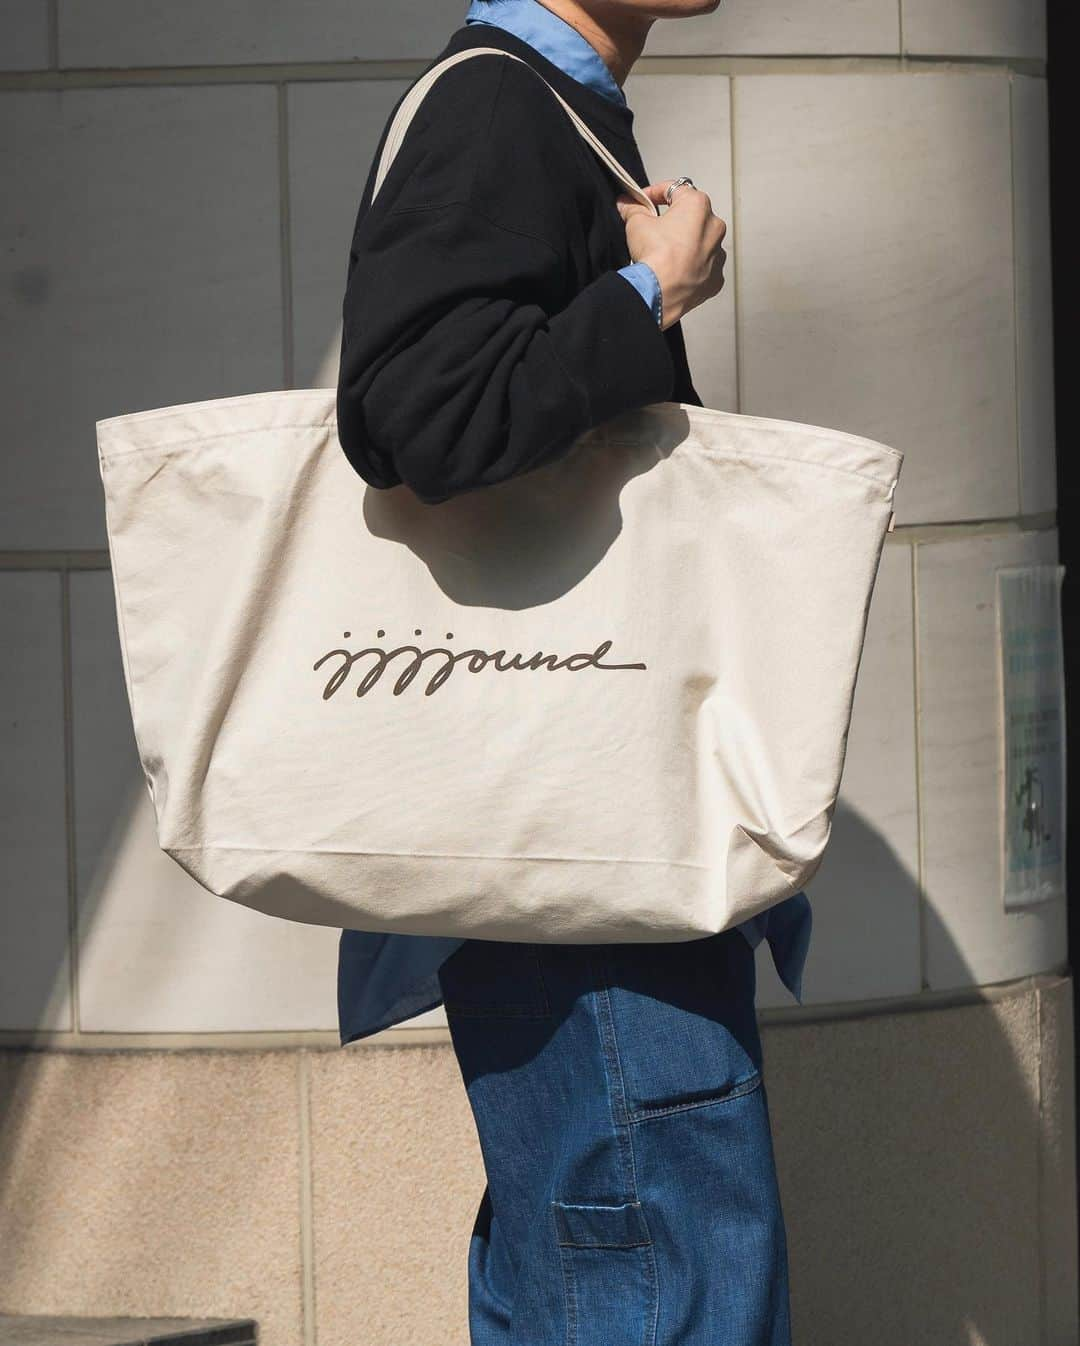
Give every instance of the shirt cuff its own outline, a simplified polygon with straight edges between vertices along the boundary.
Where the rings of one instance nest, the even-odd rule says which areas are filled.
[[[639,261],[620,268],[618,274],[622,275],[638,292],[649,307],[658,324],[662,322],[662,296],[660,284],[654,271],[648,264]]]

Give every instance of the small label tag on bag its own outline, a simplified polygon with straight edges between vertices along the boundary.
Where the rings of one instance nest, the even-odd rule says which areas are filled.
[[[894,530],[895,513],[891,511],[887,528],[887,532],[890,532]]]

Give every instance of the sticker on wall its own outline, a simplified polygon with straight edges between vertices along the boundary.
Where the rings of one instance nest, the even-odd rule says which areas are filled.
[[[1002,896],[1005,910],[1014,910],[1065,896],[1065,818],[1066,796],[1064,672],[1060,598],[1065,566],[1050,564],[997,569],[996,601],[1000,658],[1000,740],[1002,747]]]

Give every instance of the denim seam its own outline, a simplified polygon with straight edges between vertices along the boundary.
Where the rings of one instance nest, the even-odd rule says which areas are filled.
[[[659,1300],[659,1294],[658,1273],[655,1246],[650,1237],[650,1241],[647,1246],[650,1269],[653,1310],[652,1323],[644,1346],[656,1346],[658,1330]],[[644,1210],[642,1214],[644,1219]]]
[[[706,1098],[673,1105],[635,1110],[629,1117],[630,1125],[699,1108],[714,1106],[745,1096],[760,1088],[763,1082],[763,1075],[759,1072],[733,1087],[725,1093]]]
[[[643,1346],[655,1346],[658,1330],[659,1300],[658,1273],[655,1246],[638,1190],[634,1144],[626,1103],[625,1086],[610,995],[610,982],[606,960],[601,953],[593,959],[599,987],[595,993],[602,1040],[606,1050],[603,1054],[606,1071],[610,1052],[617,1080],[619,1118],[612,1113],[612,1120],[616,1130],[616,1138],[621,1153],[628,1155],[631,1186],[631,1199],[639,1205],[641,1217],[648,1239],[648,1278],[653,1308],[652,1320]],[[609,1110],[611,1107],[611,1095],[609,1090]]]
[[[594,994],[604,1062],[609,1084],[608,1099],[612,1122],[618,1137],[620,1128],[628,1121],[624,1079],[615,1031],[607,969],[600,957],[594,959]],[[620,1151],[627,1163],[631,1200],[638,1200],[635,1163],[632,1144],[625,1146],[620,1142]]]
[[[562,1276],[566,1324],[566,1346],[576,1346],[578,1334],[578,1313],[576,1280],[574,1271],[572,1250],[566,1245],[558,1244],[559,1255],[563,1270]]]

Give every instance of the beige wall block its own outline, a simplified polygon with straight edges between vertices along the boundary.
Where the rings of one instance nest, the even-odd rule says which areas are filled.
[[[44,70],[49,64],[48,17],[47,0],[5,0],[0,7],[0,69],[7,71],[22,70]]]
[[[302,1341],[297,1057],[290,1053],[1,1053],[0,1062],[0,1312],[255,1318],[261,1346],[297,1346]]]
[[[69,917],[65,799],[63,663],[61,624],[61,579],[57,573],[0,573],[0,622],[4,651],[0,664],[0,700],[5,708],[0,728],[0,1029],[70,1028],[71,1022],[67,949]]]
[[[838,802],[825,859],[806,890],[813,909],[813,931],[804,976],[804,1004],[912,994],[920,988],[917,825],[914,744],[914,693],[911,552],[908,546],[889,544],[884,548],[869,615]],[[758,1007],[795,1005],[776,973],[766,944],[758,947]]]
[[[1034,993],[988,1005],[765,1030],[765,1064],[791,1261],[793,1337],[802,1346],[873,1343],[877,1346],[943,1346],[947,1343],[1035,1343],[1039,1341],[1037,1025]]]
[[[917,545],[919,639],[921,798],[924,856],[927,985],[934,989],[992,983],[1053,968],[1066,957],[1066,911],[1062,899],[1007,914],[1002,907],[1000,866],[999,657],[996,621],[994,569],[1002,566],[1057,563],[1057,532],[966,538]]]
[[[1073,1009],[1073,980],[1065,977],[1040,992],[1041,1060],[1041,1136],[1040,1173],[1042,1284],[1045,1346],[1076,1346],[1080,1339],[1080,1307],[1078,1303],[1077,1190],[1077,1144],[1074,1070],[1076,1062]]]
[[[901,0],[904,50],[909,53],[965,56],[1046,58],[1046,0],[935,0]]]
[[[713,210],[731,226],[732,198],[730,119],[730,80],[720,76],[630,75],[625,84],[626,97],[634,113],[634,132],[649,178],[654,181],[685,174],[710,195]],[[737,388],[733,267],[725,267],[725,286],[719,294],[687,315],[682,322],[693,383],[705,406],[737,411]]]
[[[158,847],[152,806],[138,759],[122,671],[111,573],[86,571],[72,575],[73,750],[79,920],[79,996],[81,1028],[89,1032],[183,1032],[336,1029],[337,930],[276,919],[209,893]]]
[[[645,55],[721,54],[725,55],[796,54],[896,54],[899,50],[898,6],[891,0],[805,0],[804,4],[763,5],[753,0],[726,0],[715,12],[675,22],[660,21],[651,29]]]
[[[879,439],[907,454],[897,494],[898,523],[1014,515],[1018,503],[1009,141],[1009,87],[1007,73],[927,73],[736,77],[734,111],[737,207],[733,244],[737,270],[741,411],[826,425]]]
[[[431,1346],[459,1346],[467,1340],[467,1256],[469,1237],[485,1181],[474,1124],[453,1049],[447,1046],[394,1048],[358,1046],[311,1056],[311,1108],[317,1333],[318,1346],[401,1346],[413,1342]]]
[[[382,130],[395,103],[407,89],[409,81],[395,80],[293,84],[288,89],[289,168],[293,304],[294,384],[299,387],[336,387],[341,341],[341,315],[350,246],[360,200]]]
[[[9,451],[0,458],[0,548],[93,548],[105,546],[104,512],[94,430],[95,419],[162,405],[282,386],[281,285],[276,96],[272,87],[108,87],[0,94],[0,161],[6,181],[18,181],[19,190],[0,195],[0,241],[10,275],[11,318],[18,336],[0,367],[0,394],[6,407]]]
[[[1013,75],[1012,80],[1013,210],[1016,256],[1016,297],[1018,424],[1022,513],[1056,509],[1056,485],[1051,254],[1047,88],[1045,80]]]
[[[415,59],[434,56],[451,32],[463,22],[467,0],[394,0],[393,5],[361,0],[264,0],[189,0],[180,6],[164,0],[99,0],[91,7],[79,0],[58,0],[61,66],[156,66]]]

